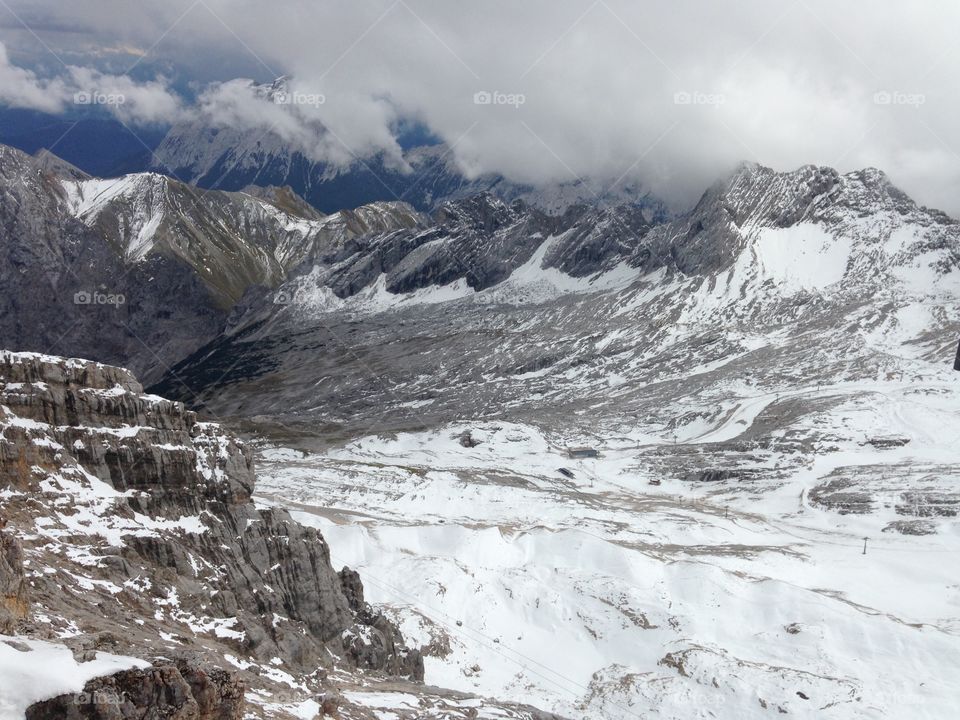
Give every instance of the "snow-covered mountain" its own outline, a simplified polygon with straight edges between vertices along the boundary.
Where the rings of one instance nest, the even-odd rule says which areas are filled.
[[[426,681],[509,699],[522,699],[571,718],[762,718],[786,714],[835,718],[948,717],[958,701],[958,589],[949,560],[958,550],[960,393],[952,366],[960,329],[960,223],[914,203],[874,169],[847,174],[809,166],[787,174],[747,164],[710,190],[690,213],[669,223],[622,225],[625,216],[598,211],[582,224],[547,221],[486,196],[454,207],[437,230],[366,237],[357,257],[323,257],[237,316],[225,335],[176,368],[161,389],[184,383],[217,415],[244,417],[263,435],[260,501],[290,509],[298,520],[323,529],[342,560],[362,569],[376,598],[424,652]]]
[[[0,149],[0,166],[5,182],[0,202],[11,229],[5,247],[11,259],[1,283],[10,312],[4,315],[10,342],[22,347],[91,356],[103,361],[131,365],[149,381],[200,346],[218,336],[234,307],[240,311],[289,278],[304,275],[303,283],[315,282],[319,268],[330,277],[319,282],[344,297],[367,287],[387,270],[394,274],[389,290],[403,290],[460,279],[477,288],[500,282],[529,259],[545,236],[569,230],[567,243],[546,260],[565,272],[581,275],[615,262],[649,225],[644,210],[635,204],[602,209],[579,205],[556,217],[516,201],[509,204],[487,193],[445,203],[428,216],[401,202],[378,202],[326,216],[312,208],[289,187],[249,187],[243,192],[204,191],[157,173],[140,173],[109,179],[90,178],[46,153],[35,158],[6,147]]]
[[[164,373],[154,390],[231,421],[255,437],[262,468],[255,501],[284,508],[330,540],[332,562],[359,568],[374,599],[424,656],[425,683],[544,708],[569,718],[762,718],[783,713],[837,718],[948,717],[958,702],[958,590],[950,562],[958,549],[957,376],[952,369],[960,330],[960,222],[913,202],[876,169],[849,173],[809,166],[784,174],[750,163],[709,189],[691,211],[670,220],[651,217],[640,203],[575,205],[555,214],[487,192],[441,203],[428,214],[402,203],[377,203],[323,217],[284,187],[251,188],[245,193],[206,192],[151,173],[98,181],[9,150],[0,155],[0,219],[5,235],[3,337],[56,338],[97,358],[124,351],[140,364],[154,352],[185,359]],[[143,291],[135,312],[86,314],[49,298],[130,273],[125,292]],[[445,697],[350,690],[371,715],[440,717]],[[146,331],[138,354],[124,328]],[[58,422],[45,432],[62,445]]]
[[[918,207],[874,169],[842,175],[826,168],[805,167],[790,174],[748,165],[709,191],[689,214],[670,222],[650,226],[632,206],[551,216],[484,195],[440,208],[434,226],[366,236],[350,247],[317,254],[272,295],[245,308],[225,335],[175,371],[182,381],[195,370],[205,378],[204,364],[247,352],[261,358],[277,336],[288,339],[264,367],[270,388],[261,408],[282,407],[285,416],[326,411],[325,400],[337,397],[339,415],[355,398],[338,383],[319,383],[316,345],[333,348],[345,332],[351,349],[387,376],[396,387],[378,405],[433,399],[429,410],[449,418],[484,409],[493,413],[530,404],[537,412],[590,398],[623,413],[621,392],[612,403],[606,386],[588,381],[613,375],[644,384],[677,375],[708,357],[721,364],[743,355],[792,353],[799,340],[781,346],[770,337],[817,339],[832,351],[848,348],[847,361],[867,363],[861,372],[879,372],[893,361],[882,348],[910,342],[927,356],[946,360],[955,347],[960,223],[941,213]],[[232,385],[242,405],[257,396],[258,368],[247,364],[248,382]],[[197,383],[193,386],[226,412],[235,410],[229,393]],[[338,358],[341,369],[353,367],[361,379],[365,368],[350,355]],[[276,368],[290,381],[289,392],[277,393]],[[358,417],[370,399],[357,387]],[[813,374],[844,373],[834,364]],[[796,371],[797,358],[780,372]],[[397,353],[394,337],[407,349]],[[492,409],[490,387],[497,387]]]
[[[289,271],[320,246],[345,242],[354,237],[421,225],[422,221],[410,205],[383,202],[324,216],[305,204],[289,188],[261,189],[246,193],[201,192],[163,175],[149,173],[124,176],[117,179],[63,182],[68,212],[97,231],[130,263],[137,263],[151,254],[171,254],[193,268],[227,308],[235,304],[251,285],[276,286]]]
[[[160,174],[142,173],[110,179],[90,178],[47,153],[34,157],[0,145],[0,217],[3,221],[5,263],[0,272],[3,335],[10,344],[39,351],[54,350],[132,366],[150,380],[220,332],[228,314],[251,287],[276,287],[317,243],[343,242],[356,235],[416,225],[420,217],[406,204],[384,203],[323,217],[288,188],[260,188],[234,193],[199,190]]]

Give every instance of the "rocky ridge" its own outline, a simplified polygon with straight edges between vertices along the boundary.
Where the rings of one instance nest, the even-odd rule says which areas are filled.
[[[0,630],[67,644],[77,656],[102,650],[142,657],[154,663],[152,671],[133,670],[89,689],[118,692],[137,685],[139,693],[154,694],[141,681],[167,688],[191,686],[181,699],[221,698],[213,705],[239,708],[237,696],[244,684],[264,700],[291,683],[306,698],[324,691],[327,676],[365,671],[374,677],[422,680],[423,666],[419,653],[406,647],[397,628],[362,600],[362,585],[354,573],[332,569],[328,547],[317,531],[297,525],[284,511],[257,508],[249,499],[254,480],[250,449],[217,425],[200,421],[181,404],[146,394],[128,371],[85,361],[3,352],[0,356],[0,492],[4,526],[0,559]],[[61,717],[61,699],[28,717]],[[238,710],[211,711],[182,717],[240,717]],[[178,657],[176,667],[156,661]]]
[[[216,668],[202,667],[195,663],[181,659],[177,662],[158,660],[150,668],[124,670],[112,675],[98,677],[86,683],[81,693],[62,695],[33,704],[26,711],[24,720],[118,720],[123,718],[163,717],[186,718],[193,720],[239,720],[243,718],[245,685],[232,672]]]
[[[366,602],[361,577],[349,568],[333,570],[330,548],[317,530],[297,524],[285,510],[259,506],[251,500],[254,478],[251,449],[219,425],[202,421],[182,404],[145,393],[130,371],[82,360],[0,350],[0,665],[11,660],[20,666],[32,704],[25,710],[28,720],[121,720],[150,717],[214,720],[321,717],[372,720],[388,710],[400,718],[551,720],[557,717],[522,705],[497,702],[423,684],[423,658],[382,610]],[[79,674],[92,662],[118,662],[126,668],[43,694],[52,681],[39,659],[59,647],[71,656]],[[11,690],[0,676],[0,711]],[[36,678],[22,668],[40,667]]]
[[[0,251],[0,335],[11,345],[40,352],[58,351],[131,367],[147,380],[155,379],[179,360],[220,333],[231,309],[252,288],[277,287],[314,246],[343,243],[358,234],[415,226],[420,218],[406,205],[385,203],[323,218],[288,189],[228,193],[199,190],[161,174],[143,173],[108,179],[87,178],[48,153],[34,157],[0,145],[0,231],[4,239]]]

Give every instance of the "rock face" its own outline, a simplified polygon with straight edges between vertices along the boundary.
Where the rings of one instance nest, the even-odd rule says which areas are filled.
[[[960,371],[960,344],[958,344],[958,348],[956,358],[954,364],[954,370],[959,371]]]
[[[20,543],[11,533],[0,531],[0,634],[10,634],[14,632],[19,622],[27,616],[28,609],[27,588],[24,575],[22,549]]]
[[[201,421],[180,403],[147,394],[127,370],[84,361],[5,351],[0,352],[0,493],[8,528],[0,536],[0,631],[7,631],[26,614],[22,554],[30,559],[31,600],[45,616],[43,625],[27,624],[43,634],[60,631],[76,654],[101,650],[148,659],[194,657],[221,665],[225,654],[235,658],[235,667],[282,664],[285,672],[310,675],[321,682],[328,668],[361,668],[383,676],[423,680],[423,663],[419,653],[406,647],[398,629],[363,601],[361,579],[348,569],[333,571],[327,544],[317,531],[294,522],[284,510],[258,508],[250,501],[255,479],[250,449],[216,424]],[[240,685],[218,672],[206,672],[181,663],[122,673],[90,688],[130,696],[130,713],[111,714],[114,702],[58,714],[66,701],[53,701],[31,717],[119,717],[238,718]],[[26,538],[22,553],[11,532]],[[271,680],[248,674],[253,685]]]
[[[191,663],[181,661],[176,663],[160,662],[149,668],[128,670],[89,681],[81,693],[64,695],[32,705],[27,711],[25,720],[131,720],[143,718],[175,718],[179,720],[241,720],[244,709],[244,685],[232,673],[219,669],[203,669]]]

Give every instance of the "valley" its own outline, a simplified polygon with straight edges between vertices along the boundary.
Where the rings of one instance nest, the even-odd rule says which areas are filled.
[[[304,451],[270,443],[261,446],[259,502],[288,508],[299,521],[323,530],[340,560],[362,570],[374,601],[381,603],[424,651],[426,677],[448,687],[529,702],[567,717],[764,717],[772,710],[832,717],[943,716],[956,702],[957,605],[960,595],[951,560],[958,550],[955,438],[960,436],[956,389],[947,370],[930,367],[928,376],[907,382],[851,382],[745,397],[709,422],[655,433],[599,423],[575,435],[522,423],[482,420],[417,431],[369,435],[324,451]],[[597,459],[570,459],[565,448],[585,443],[600,450]],[[837,478],[844,478],[844,503],[821,497]],[[869,440],[882,435],[902,438],[900,447],[876,448]],[[849,503],[855,495],[866,499],[866,507]],[[713,478],[691,467],[715,468]]]

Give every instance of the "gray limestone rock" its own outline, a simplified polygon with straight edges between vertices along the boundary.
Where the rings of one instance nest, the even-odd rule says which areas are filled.
[[[168,718],[175,720],[241,720],[244,709],[244,684],[231,672],[216,668],[203,667],[182,660],[178,662],[162,662],[145,669],[133,669],[94,679],[86,683],[81,693],[63,695],[34,704],[27,709],[25,720],[140,720]]]
[[[27,617],[29,607],[26,579],[24,575],[22,546],[12,533],[0,530],[0,634],[12,634],[21,620]]]
[[[110,613],[104,615],[89,593],[45,572],[34,576],[36,593],[46,612],[77,618],[85,632],[70,641],[83,656],[100,649],[141,656],[149,648],[132,642],[131,634],[118,632],[118,627],[138,627],[144,616],[168,623],[190,645],[219,644],[235,655],[266,663],[280,657],[287,669],[310,674],[334,659],[390,676],[422,680],[423,666],[418,652],[407,648],[397,628],[364,601],[360,577],[348,570],[339,575],[331,565],[329,547],[319,532],[294,522],[286,511],[253,505],[254,470],[251,449],[216,423],[202,422],[181,403],[146,394],[130,371],[95,363],[27,353],[1,352],[0,363],[0,490],[15,490],[3,510],[12,527],[31,528],[38,521],[59,540],[70,538],[57,562],[67,569],[76,553],[93,558],[75,572],[91,573],[118,591],[110,595]],[[0,606],[5,628],[24,616],[26,605],[19,546],[8,531],[0,535]],[[35,554],[51,550],[36,536],[29,550]]]

